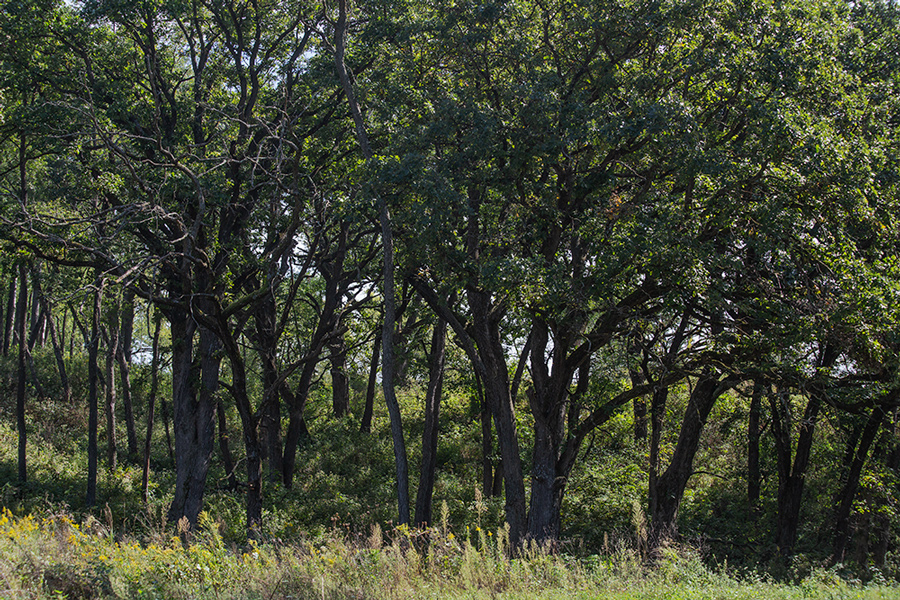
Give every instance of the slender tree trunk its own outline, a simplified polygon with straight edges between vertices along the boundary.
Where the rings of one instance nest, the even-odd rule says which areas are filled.
[[[330,372],[332,381],[332,405],[333,415],[339,419],[350,414],[350,394],[349,379],[346,373],[346,358],[347,350],[344,342],[343,335],[337,335],[329,345]]]
[[[116,403],[117,399],[115,369],[115,355],[118,342],[118,328],[111,324],[109,331],[106,337],[107,347],[105,378],[105,399],[107,434],[107,465],[110,471],[115,471],[117,464],[118,451],[116,429]]]
[[[216,402],[216,409],[218,420],[218,441],[229,489],[233,490],[237,489],[238,485],[236,475],[236,467],[230,448],[230,436],[227,421],[227,417],[224,404],[220,401]]]
[[[365,402],[365,406],[361,420],[360,429],[361,433],[370,433],[374,407],[374,400],[377,382],[377,375],[382,341],[380,337],[376,337],[372,348]],[[379,331],[381,327],[379,324]]]
[[[437,453],[439,430],[439,414],[442,390],[445,355],[447,322],[439,317],[434,327],[429,358],[429,381],[425,399],[425,418],[422,447],[422,460],[419,485],[416,499],[415,524],[420,527],[433,523],[432,500],[437,462]]]
[[[764,384],[757,380],[754,384],[751,400],[748,422],[748,502],[751,513],[751,518],[755,516],[760,496],[760,468],[759,464],[760,452],[760,427],[761,405]]]
[[[88,338],[88,371],[89,393],[88,397],[89,409],[88,442],[88,476],[86,498],[86,506],[91,507],[95,505],[97,500],[98,445],[99,411],[99,363],[100,313],[101,315],[103,289],[105,281],[101,277],[97,268],[96,271],[95,288],[90,332]]]
[[[493,491],[494,471],[493,458],[494,450],[492,420],[491,412],[486,401],[483,394],[479,396],[482,451],[482,493],[484,497],[493,497]],[[501,469],[497,464],[497,472]]]
[[[778,513],[776,525],[776,543],[780,554],[785,557],[791,554],[796,541],[804,480],[813,441],[814,426],[820,409],[821,401],[818,393],[812,393],[808,401],[801,424],[793,465],[791,465],[791,445],[790,426],[783,421],[787,415],[787,411],[782,412],[774,396],[772,397],[773,433],[775,437],[779,476],[778,505]]]
[[[3,341],[3,355],[7,356],[9,352],[9,348],[13,343],[15,332],[14,325],[15,301],[17,286],[16,276],[14,272],[10,277],[7,299]]]
[[[33,284],[37,292],[37,296],[42,306],[43,311],[47,316],[47,325],[60,379],[60,382],[63,389],[63,399],[66,404],[71,402],[72,393],[63,354],[63,345],[60,341],[52,314],[51,308],[49,300],[43,292],[40,279],[37,269],[33,274]]]
[[[898,443],[897,432],[898,410],[895,406],[891,411],[890,418],[883,431],[879,444],[879,451],[877,455],[882,457],[887,471],[895,476],[900,468],[900,443]],[[894,537],[893,533],[892,520],[885,502],[881,500],[881,510],[877,510],[874,536],[876,537],[875,547],[872,553],[872,562],[879,567],[884,567],[887,554]]]
[[[300,440],[309,436],[309,432],[303,415],[314,371],[314,364],[311,360],[302,369],[296,392],[290,390],[287,384],[282,385],[280,391],[289,408],[289,420],[284,442],[284,452],[282,461],[283,467],[283,485],[290,490],[292,486],[296,455],[296,451]]]
[[[393,337],[395,325],[395,304],[393,244],[391,217],[387,204],[380,194],[376,194],[379,211],[383,248],[383,287],[384,311],[382,361],[382,384],[390,418],[395,458],[399,524],[408,524],[410,519],[408,472],[408,465],[400,411],[394,388],[394,360]],[[374,155],[371,148],[360,108],[344,62],[347,27],[347,0],[338,0],[339,16],[335,25],[335,63],[344,93],[348,101],[362,155],[370,162]]]
[[[651,515],[656,513],[658,504],[658,480],[661,468],[660,453],[660,447],[665,414],[665,408],[668,397],[668,387],[664,386],[659,388],[654,391],[651,398],[650,419],[649,477],[648,486],[648,508]]]
[[[129,461],[135,462],[138,456],[137,443],[137,437],[132,397],[130,376],[131,364],[134,312],[134,294],[128,290],[124,290],[122,308],[119,312],[119,331],[115,357],[118,364],[121,382],[122,397],[125,414],[126,431]]]
[[[28,293],[25,263],[19,263],[19,293],[16,308],[16,329],[18,333],[18,354],[16,410],[17,418],[18,444],[18,479],[21,484],[27,483],[26,451],[27,436],[26,431],[25,409],[26,387],[26,358],[27,346],[25,341],[26,321],[26,308],[28,297]]]
[[[44,345],[41,341],[42,332],[44,319],[36,289],[32,286],[30,293],[31,298],[30,305],[30,326],[28,334],[28,340],[27,349],[30,353],[37,344]],[[34,271],[38,270],[39,266],[35,265],[29,270]]]
[[[634,441],[640,443],[647,439],[648,433],[648,409],[645,396],[638,396],[633,401]],[[629,373],[633,388],[646,384],[646,379],[640,368],[630,368]],[[628,352],[632,355],[640,355],[640,350],[639,346],[630,348]]]
[[[150,459],[151,445],[154,426],[155,408],[159,380],[158,376],[159,350],[159,343],[161,323],[157,317],[154,324],[151,355],[151,387],[148,400],[146,433],[144,447],[142,482],[142,499],[145,504],[148,502]]]
[[[835,534],[832,557],[833,562],[842,562],[849,536],[849,525],[851,509],[855,498],[864,464],[868,457],[869,450],[876,438],[886,414],[884,409],[881,405],[877,405],[872,409],[858,444],[855,449],[845,482],[840,495],[840,501],[835,516]]]

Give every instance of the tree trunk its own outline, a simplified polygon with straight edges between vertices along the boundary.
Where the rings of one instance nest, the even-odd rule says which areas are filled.
[[[292,486],[296,455],[296,451],[300,440],[309,436],[309,432],[303,415],[315,367],[314,361],[309,361],[302,369],[296,392],[292,391],[286,383],[282,385],[280,391],[285,400],[289,410],[289,421],[284,441],[283,468],[283,485],[290,490]]]
[[[119,312],[119,323],[118,342],[116,346],[116,360],[118,364],[121,382],[122,397],[125,413],[126,431],[129,461],[135,462],[138,456],[136,427],[132,400],[130,374],[131,364],[134,312],[134,294],[126,289],[123,295],[122,308]]]
[[[761,432],[760,427],[761,405],[764,384],[757,380],[754,384],[749,411],[748,426],[748,474],[747,478],[748,494],[748,504],[750,508],[751,518],[755,516],[760,496],[760,469],[759,464],[760,452],[759,445]]]
[[[651,542],[655,547],[665,540],[675,536],[677,532],[676,518],[686,485],[693,472],[693,460],[699,445],[701,433],[716,400],[727,387],[721,382],[716,374],[707,374],[700,377],[691,393],[682,423],[676,447],[667,470],[656,481],[654,510],[651,514]]]
[[[148,502],[150,461],[150,456],[152,437],[154,427],[155,405],[158,389],[159,377],[158,379],[159,343],[161,323],[159,319],[155,319],[152,341],[151,358],[151,385],[147,409],[147,422],[144,449],[142,479],[142,499],[145,504]]]
[[[332,403],[333,415],[339,419],[350,414],[350,394],[349,379],[346,373],[346,356],[347,352],[343,337],[341,334],[335,336],[329,345],[330,372],[332,381]]]
[[[506,354],[500,339],[499,326],[500,315],[490,309],[489,293],[469,288],[468,297],[473,319],[472,331],[484,371],[481,376],[485,397],[496,424],[501,463],[504,475],[506,520],[510,527],[510,544],[518,548],[524,539],[527,527],[524,482],[517,435],[514,409],[510,395],[509,376],[505,358]]]
[[[482,393],[479,398],[482,448],[482,493],[484,497],[493,497],[493,484],[494,476],[493,453],[492,416],[486,400]],[[501,469],[497,464],[497,472]]]
[[[815,422],[819,413],[821,401],[818,394],[812,393],[808,401],[800,428],[795,457],[792,466],[790,426],[784,420],[788,415],[786,410],[782,413],[775,396],[771,396],[771,407],[773,419],[773,433],[775,437],[779,477],[778,504],[778,514],[776,524],[776,544],[781,555],[785,557],[791,554],[796,541],[803,488],[806,469],[811,450]],[[783,397],[783,393],[779,393],[776,397]]]
[[[99,405],[99,362],[100,317],[102,308],[102,299],[104,283],[97,268],[96,273],[94,297],[90,334],[86,335],[88,344],[88,371],[89,393],[88,397],[89,409],[88,444],[88,476],[86,498],[86,506],[91,507],[95,505],[97,497]],[[87,330],[82,332],[87,334]]]
[[[384,319],[382,334],[382,386],[390,418],[395,460],[399,524],[408,524],[410,519],[408,484],[408,465],[399,404],[395,394],[393,337],[395,325],[395,303],[393,241],[391,218],[387,204],[381,195],[375,195],[378,205],[383,247],[383,285]],[[344,62],[344,53],[348,26],[346,0],[339,0],[339,16],[335,26],[335,63],[344,93],[348,101],[358,140],[364,158],[370,162],[374,157],[358,102]]]
[[[663,386],[654,391],[651,398],[650,417],[649,475],[648,482],[648,508],[651,515],[657,511],[658,501],[657,493],[658,489],[657,482],[661,471],[660,447],[665,414],[665,409],[668,396],[668,386]]]
[[[648,409],[645,396],[638,396],[633,401],[634,441],[640,443],[647,439],[648,433]],[[629,375],[632,383],[632,387],[637,387],[646,383],[646,379],[640,368],[629,368]],[[641,355],[640,348],[636,343],[634,347],[629,348],[629,354],[633,355]]]
[[[18,478],[20,485],[27,482],[26,451],[27,436],[26,431],[25,408],[26,386],[26,356],[27,348],[25,339],[26,323],[26,310],[28,298],[28,293],[25,263],[19,263],[19,292],[16,307],[16,328],[18,340],[18,354],[16,407],[18,439]]]
[[[218,420],[218,440],[220,452],[225,470],[229,489],[236,490],[238,486],[236,475],[236,467],[230,449],[230,439],[225,408],[221,401],[216,401],[216,409]]]
[[[8,356],[10,346],[12,345],[15,333],[14,326],[15,300],[17,287],[16,286],[16,274],[11,273],[8,291],[6,309],[3,333],[3,356]]]
[[[118,341],[118,328],[111,322],[109,331],[106,337],[107,349],[105,379],[105,399],[107,434],[107,466],[110,471],[115,471],[117,464],[117,457],[118,449],[117,444],[115,411],[116,401],[115,355],[117,351]]]
[[[891,412],[889,422],[885,427],[879,445],[878,455],[883,457],[885,467],[890,474],[896,476],[900,463],[900,443],[898,443],[897,434],[898,409],[894,407]],[[893,533],[892,520],[885,502],[882,498],[881,506],[876,515],[875,535],[876,539],[875,546],[872,555],[872,560],[875,565],[880,568],[884,566],[888,551],[894,537]]]
[[[40,280],[36,269],[33,278],[33,284],[37,292],[37,296],[41,303],[43,312],[47,315],[47,325],[60,379],[60,382],[63,389],[63,399],[66,404],[71,402],[72,393],[63,354],[63,345],[60,340],[57,331],[53,318],[49,300],[43,292]]]
[[[417,493],[415,515],[415,524],[421,528],[433,522],[432,500],[437,462],[437,452],[439,432],[439,412],[441,400],[445,357],[447,322],[439,317],[434,327],[429,358],[429,381],[425,399],[425,419],[422,446],[422,460],[419,485]]]
[[[254,314],[258,350],[263,372],[263,400],[261,408],[260,430],[259,434],[263,442],[263,458],[268,464],[269,480],[274,483],[281,480],[283,471],[283,456],[281,430],[281,394],[278,385],[276,309],[274,295],[269,292]]]
[[[170,520],[175,521],[186,518],[191,527],[195,527],[202,504],[213,445],[215,409],[213,393],[218,384],[219,359],[215,355],[216,337],[205,328],[200,329],[198,353],[200,365],[200,387],[199,394],[194,382],[193,345],[197,328],[193,320],[186,312],[172,311],[170,323],[173,344],[172,356],[173,397],[176,470],[176,483],[174,496],[168,515]]]
[[[365,402],[365,406],[360,425],[360,432],[370,434],[374,407],[374,400],[377,381],[377,377],[380,354],[380,350],[382,342],[380,337],[376,337],[373,344],[370,363]]]
[[[832,557],[833,562],[843,562],[849,535],[849,523],[852,506],[859,484],[860,477],[871,446],[876,438],[886,414],[884,408],[880,405],[876,405],[871,412],[854,453],[848,472],[845,483],[841,491],[839,503],[835,516],[835,534]]]

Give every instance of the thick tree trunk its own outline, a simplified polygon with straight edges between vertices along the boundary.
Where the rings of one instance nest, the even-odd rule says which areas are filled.
[[[437,462],[437,452],[439,432],[439,417],[445,359],[447,322],[439,317],[434,327],[429,358],[429,381],[425,399],[425,419],[422,443],[422,460],[415,512],[415,524],[421,528],[433,522],[432,500]]]
[[[27,348],[25,340],[26,322],[26,309],[28,298],[28,290],[25,263],[19,263],[19,292],[16,307],[16,328],[18,340],[18,354],[16,407],[18,440],[18,479],[20,484],[24,484],[27,480],[26,447],[27,441],[25,411],[26,383],[26,356]]]
[[[677,532],[676,520],[679,507],[688,481],[693,472],[693,460],[699,445],[701,433],[716,400],[726,388],[716,375],[708,374],[700,377],[696,384],[688,402],[674,453],[667,469],[656,481],[655,502],[654,510],[651,514],[651,543],[657,545],[665,540],[675,536]]]
[[[215,403],[212,393],[218,385],[219,360],[215,355],[216,337],[206,329],[201,329],[199,337],[200,387],[199,394],[194,382],[193,348],[196,326],[193,320],[185,313],[179,311],[169,317],[173,342],[172,357],[173,397],[176,470],[176,483],[174,497],[168,513],[169,519],[175,521],[186,518],[191,527],[195,527],[202,504],[213,445],[214,435]]]
[[[361,420],[360,429],[361,433],[370,433],[374,408],[374,400],[377,382],[377,377],[380,354],[380,350],[382,342],[380,337],[376,337],[373,344],[370,363],[365,402],[365,406]]]
[[[838,507],[835,514],[835,533],[832,556],[833,562],[843,562],[849,535],[849,527],[850,515],[863,467],[868,456],[869,450],[876,438],[886,414],[882,406],[876,405],[869,416],[858,444],[855,448],[846,479],[840,494]]]
[[[658,487],[657,483],[661,469],[660,452],[660,447],[664,422],[666,404],[668,397],[668,386],[663,386],[654,391],[651,398],[650,417],[649,475],[648,480],[648,508],[651,515],[657,511],[658,501]]]

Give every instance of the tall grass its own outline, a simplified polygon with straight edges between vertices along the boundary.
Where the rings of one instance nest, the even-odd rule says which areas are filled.
[[[736,576],[725,569],[710,569],[688,548],[668,548],[652,568],[642,563],[637,553],[626,545],[614,546],[606,555],[577,559],[532,545],[524,549],[517,558],[510,558],[506,529],[487,531],[475,525],[459,536],[445,525],[420,532],[403,527],[385,532],[375,525],[367,538],[353,538],[338,530],[317,540],[287,544],[276,541],[235,546],[225,542],[220,531],[223,525],[204,512],[196,532],[186,528],[150,530],[141,538],[113,532],[111,523],[87,517],[80,523],[64,512],[16,517],[5,507],[0,514],[0,597],[14,599],[107,599],[146,598],[169,599],[291,599],[522,598],[701,599],[900,598],[900,587],[882,581],[864,585],[840,579],[829,571],[817,571],[796,584],[778,584],[756,576]]]

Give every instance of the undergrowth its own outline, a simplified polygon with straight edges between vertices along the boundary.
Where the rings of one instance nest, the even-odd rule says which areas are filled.
[[[143,537],[116,534],[110,525],[90,516],[79,522],[66,512],[18,517],[3,507],[0,518],[0,597],[14,599],[218,599],[513,598],[708,599],[895,598],[900,596],[900,586],[877,580],[864,584],[842,579],[833,571],[818,570],[794,584],[779,584],[754,574],[735,575],[725,567],[709,568],[691,548],[668,547],[651,566],[625,543],[614,544],[607,554],[578,558],[532,545],[511,556],[506,529],[489,531],[474,525],[459,537],[446,525],[447,505],[443,505],[443,524],[423,531],[400,527],[384,532],[376,525],[364,540],[335,529],[317,539],[286,543],[278,540],[240,545],[226,543],[221,534],[223,524],[204,511],[195,532],[183,526],[146,531]]]

